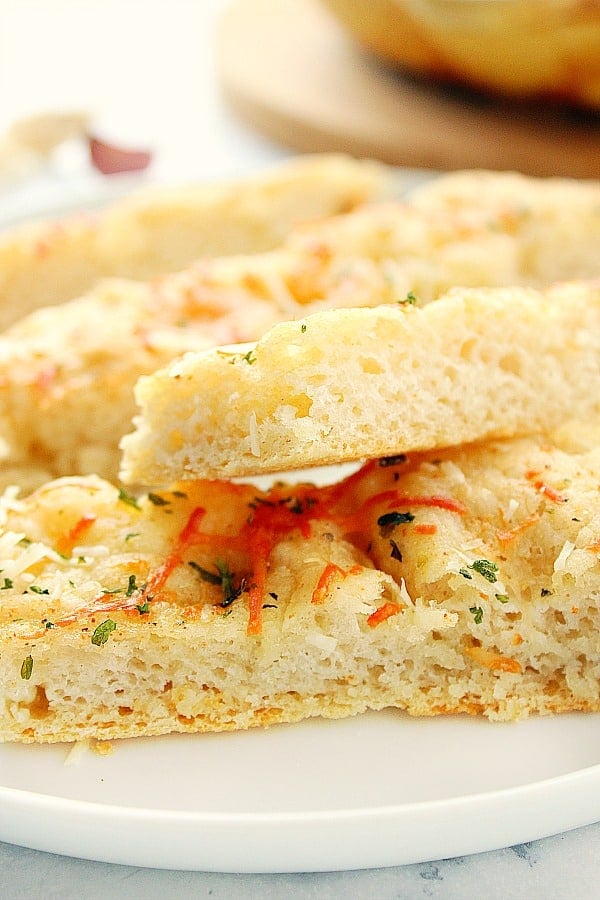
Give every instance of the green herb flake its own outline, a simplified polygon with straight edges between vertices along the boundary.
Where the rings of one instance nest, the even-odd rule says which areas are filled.
[[[198,573],[203,581],[215,585],[221,585],[221,576],[206,569],[194,561],[189,561],[188,565]]]
[[[251,365],[256,362],[256,357],[254,349],[250,349],[246,354],[242,356],[243,361],[247,362],[250,366]]]
[[[412,522],[415,518],[413,514],[409,512],[404,513],[396,511],[384,514],[377,519],[377,524],[380,529],[384,530],[392,529],[399,525]]]
[[[217,559],[214,564],[217,571],[216,573],[210,571],[193,561],[188,562],[191,568],[198,572],[203,581],[216,586],[220,586],[223,594],[223,599],[219,605],[224,608],[230,605],[243,592],[245,585],[243,578],[239,585],[236,589],[234,582],[235,575],[229,568],[227,563]]]
[[[307,331],[307,326],[304,322],[301,326],[301,332],[304,333]]]
[[[141,615],[150,613],[149,612],[149,601],[146,599],[143,604],[139,604],[135,607]]]
[[[467,568],[474,570],[491,583],[495,583],[497,579],[498,566],[492,561],[485,559],[477,559]]]
[[[223,594],[223,600],[220,605],[223,607],[229,606],[241,593],[244,587],[243,580],[237,589],[234,585],[234,574],[229,568],[226,562],[216,560],[215,565],[221,577],[221,586]]]
[[[289,511],[294,514],[299,515],[303,514],[304,510],[301,500],[297,497],[291,497],[288,506]],[[306,503],[307,506],[314,505],[309,503],[309,498],[307,498]]]
[[[465,567],[459,569],[459,574],[463,576],[464,578],[468,580],[472,580],[472,576]]]
[[[478,606],[469,607],[469,611],[473,614],[475,624],[480,624],[483,619],[483,611],[482,607]]]
[[[500,594],[498,593],[494,595],[497,601],[504,604],[509,602],[509,596],[506,594]]]
[[[126,596],[130,598],[138,588],[136,581],[136,574],[131,574],[128,579],[128,585],[126,591]]]
[[[118,494],[118,500],[136,509],[140,510],[138,499],[134,496],[130,494],[121,487]]]
[[[132,539],[140,535],[140,533],[128,533],[125,537],[125,542],[127,542]]]
[[[49,595],[49,592],[50,593],[48,589],[44,589],[37,585],[32,585],[34,584],[30,585],[29,590],[34,593],[40,595]]]
[[[33,669],[33,659],[31,655],[28,655],[23,661],[21,666],[20,673],[21,678],[28,681],[31,677]]]
[[[415,305],[419,302],[417,296],[411,291],[409,291],[404,299],[397,301],[401,305]]]
[[[12,580],[9,578],[5,577],[2,586],[0,586],[0,590],[5,590],[13,588],[14,584]]]
[[[99,646],[107,642],[112,632],[116,630],[117,626],[115,622],[109,618],[97,626],[92,636],[91,640],[92,644]]]
[[[161,496],[155,493],[150,492],[146,495],[149,502],[156,506],[165,506],[170,505],[170,501],[165,499]]]

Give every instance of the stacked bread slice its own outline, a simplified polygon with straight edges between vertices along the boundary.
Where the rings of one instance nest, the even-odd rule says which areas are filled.
[[[46,483],[24,499],[8,490],[2,504],[0,596],[0,736],[5,740],[50,741],[223,730],[394,707],[416,715],[477,712],[502,721],[539,713],[600,709],[600,288],[598,284],[598,187],[479,174],[443,178],[435,211],[435,184],[403,205],[367,210],[292,233],[283,249],[257,265],[287,273],[277,281],[274,326],[256,342],[190,353],[138,382],[139,411],[134,434],[123,439],[122,477],[130,486],[117,488],[96,475],[77,474]],[[566,283],[544,287],[545,253],[553,234],[546,198],[554,189],[588,198],[587,249],[569,248],[559,228],[552,257]],[[238,260],[217,260],[190,271],[234,272],[216,283],[245,289],[263,302],[265,291]],[[333,303],[330,273],[343,285],[343,264],[351,275],[350,297],[361,298],[362,272],[368,272],[369,302]],[[355,469],[344,478],[334,469],[318,487],[310,470],[297,480],[290,469],[352,461]],[[310,248],[312,263],[295,282],[290,264]],[[491,195],[509,191],[513,200],[493,217]],[[171,290],[195,277],[189,272],[167,279]],[[537,213],[525,209],[523,193],[540,198]],[[480,198],[468,195],[473,182],[490,185]],[[276,472],[270,486],[258,488],[257,477]]]
[[[2,329],[34,309],[70,300],[92,289],[99,279],[110,277],[144,279],[181,269],[196,260],[221,254],[263,252],[279,245],[290,229],[301,223],[346,212],[389,191],[389,173],[377,163],[356,161],[344,156],[324,154],[293,159],[262,173],[232,182],[159,187],[151,185],[107,208],[91,213],[76,213],[64,219],[29,223],[0,235],[0,325]]]
[[[268,252],[206,258],[179,272],[161,275],[148,282],[115,279],[99,283],[83,297],[32,312],[0,335],[0,437],[4,451],[0,459],[0,486],[17,482],[34,487],[56,476],[93,473],[116,480],[120,463],[118,442],[129,429],[136,409],[133,391],[137,379],[162,367],[182,352],[259,339],[272,325],[340,307],[372,307],[388,304],[403,309],[416,297],[422,307],[455,286],[543,287],[552,281],[600,277],[600,189],[597,185],[561,180],[538,181],[511,174],[474,173],[444,176],[405,200],[364,204],[353,211],[292,227],[283,244]],[[352,195],[352,176],[339,177],[338,199]],[[282,192],[280,186],[273,202],[272,220],[279,220]],[[365,175],[360,167],[354,178],[360,186]],[[268,207],[263,197],[262,216],[266,220]],[[439,314],[426,311],[424,321]],[[247,205],[243,191],[238,207]],[[289,188],[292,200],[299,191]]]

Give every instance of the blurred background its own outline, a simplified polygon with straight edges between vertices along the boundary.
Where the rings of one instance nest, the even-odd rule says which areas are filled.
[[[54,212],[63,202],[73,206],[122,191],[143,180],[176,181],[237,177],[297,151],[343,150],[411,168],[446,169],[469,167],[511,168],[537,175],[600,176],[600,2],[515,0],[381,0],[367,3],[351,0],[0,0],[0,224],[36,213]],[[16,159],[6,140],[14,123],[42,113],[84,115],[86,130],[111,146],[151,152],[151,166],[135,175],[106,180],[90,167],[89,146],[80,133],[42,158]],[[575,109],[562,106],[564,98],[577,103]]]
[[[62,203],[75,206],[129,190],[131,186],[148,179],[171,182],[234,177],[287,156],[291,152],[243,124],[221,101],[215,70],[215,36],[219,14],[227,5],[226,0],[11,0],[0,0],[0,136],[17,120],[42,113],[82,112],[89,116],[89,129],[120,147],[149,148],[152,152],[152,166],[140,175],[107,180],[90,168],[88,144],[82,140],[65,141],[41,167],[11,163],[0,168],[0,222],[8,223],[31,214],[59,211]]]

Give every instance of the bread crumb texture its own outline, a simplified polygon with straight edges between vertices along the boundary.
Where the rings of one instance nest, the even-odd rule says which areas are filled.
[[[276,484],[268,490],[222,481],[184,483],[137,498],[94,477],[58,479],[22,500],[9,492],[3,501],[0,540],[0,736],[7,741],[107,740],[138,735],[237,729],[316,716],[339,717],[392,706],[414,715],[479,712],[499,721],[570,710],[600,710],[600,442],[594,428],[570,425],[551,437],[526,438],[371,461],[341,482],[326,486]]]
[[[597,415],[600,409],[600,282],[560,284],[543,292],[529,288],[455,289],[432,304],[397,303],[369,309],[337,309],[314,314],[299,321],[277,324],[255,345],[231,351],[215,350],[188,355],[138,382],[135,394],[140,408],[135,433],[123,439],[123,479],[148,485],[181,478],[247,475],[453,445],[484,438],[512,436],[557,427],[567,418]]]

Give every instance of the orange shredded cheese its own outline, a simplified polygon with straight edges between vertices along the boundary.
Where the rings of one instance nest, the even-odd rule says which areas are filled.
[[[84,514],[72,528],[58,539],[56,546],[57,551],[64,556],[69,555],[80,540],[96,520],[95,514]]]
[[[333,563],[328,563],[325,567],[322,573],[313,592],[311,600],[312,603],[323,603],[330,592],[335,581],[346,577],[347,573],[337,565]]]
[[[465,653],[473,659],[477,663],[489,669],[518,674],[522,674],[522,667],[518,660],[505,656],[495,651],[491,651],[479,646],[465,648]]]
[[[422,523],[414,526],[414,532],[423,535],[434,535],[437,531],[437,526],[434,524],[430,524]]]
[[[42,395],[47,395],[54,386],[58,370],[54,364],[50,364],[43,367],[37,374],[33,383],[33,387]]]
[[[396,506],[405,507],[431,507],[443,509],[462,515],[466,514],[466,509],[463,504],[456,500],[447,497],[435,495],[408,495],[396,490],[391,490],[374,495],[365,502],[365,507],[387,503],[390,509]]]
[[[375,627],[403,610],[405,606],[394,601],[388,601],[367,617],[367,625],[370,627]]]
[[[540,514],[533,514],[523,519],[522,522],[510,529],[498,531],[496,536],[499,542],[503,544],[509,544],[520,535],[530,528],[540,520]]]
[[[260,634],[261,630],[262,607],[268,570],[268,560],[275,541],[274,536],[264,529],[256,535],[250,545],[250,549],[253,566],[253,582],[250,586],[248,593],[249,611],[249,618],[247,632],[250,635]]]
[[[560,503],[565,502],[567,498],[559,492],[545,483],[542,479],[538,478],[540,473],[534,470],[529,470],[525,476],[527,479],[533,483],[533,487],[553,502]]]

